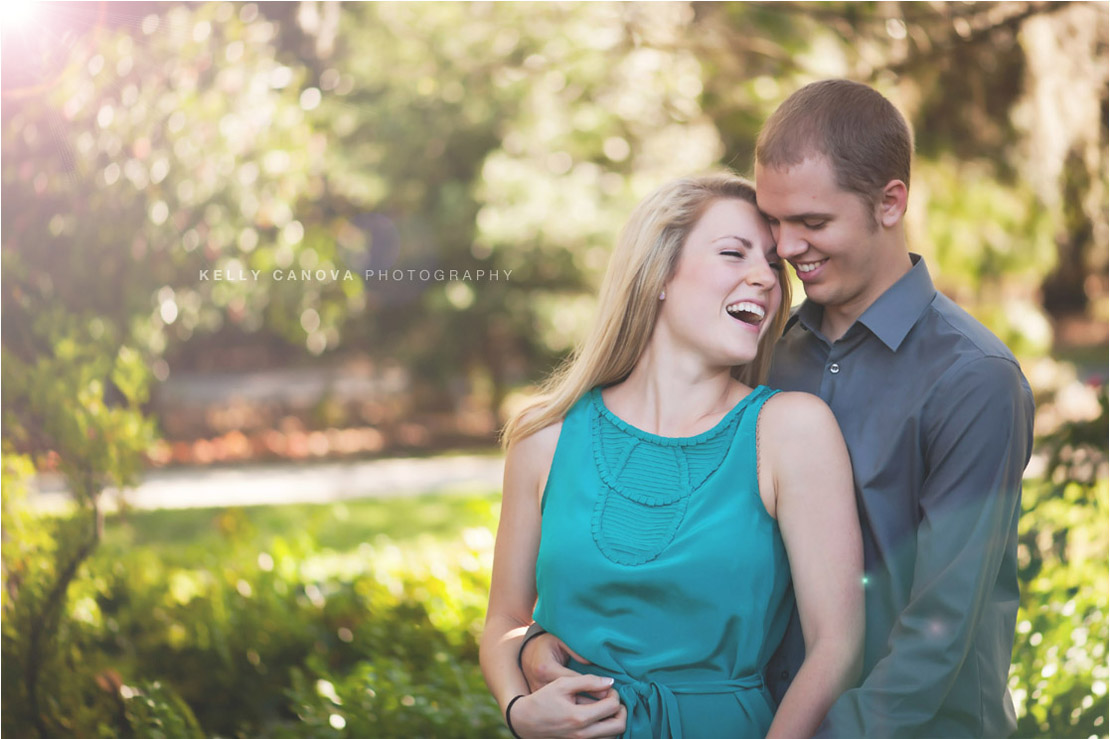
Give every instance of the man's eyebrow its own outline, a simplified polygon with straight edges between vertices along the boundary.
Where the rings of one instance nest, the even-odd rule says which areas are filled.
[[[780,220],[791,222],[798,222],[814,220],[830,220],[833,218],[833,214],[820,212],[804,212],[806,213],[794,214],[782,217]]]

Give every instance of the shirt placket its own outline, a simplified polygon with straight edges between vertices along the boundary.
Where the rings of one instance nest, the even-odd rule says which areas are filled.
[[[826,355],[819,387],[819,396],[832,408],[838,387],[844,385],[847,380],[847,374],[851,362],[850,355],[860,344],[863,338],[858,326],[854,326],[847,334],[830,346],[826,344],[828,351]]]

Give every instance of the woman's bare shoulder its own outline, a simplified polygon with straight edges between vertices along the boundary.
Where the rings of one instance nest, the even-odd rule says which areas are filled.
[[[806,392],[780,392],[767,401],[760,418],[760,426],[761,436],[771,441],[779,441],[792,446],[817,438],[839,437],[840,433],[838,424],[830,408],[821,398]]]
[[[562,428],[562,419],[555,422],[513,442],[509,447],[507,453],[507,463],[536,477],[545,476],[553,459]],[[526,413],[523,419],[526,423],[532,415],[539,414],[539,410],[533,410]]]

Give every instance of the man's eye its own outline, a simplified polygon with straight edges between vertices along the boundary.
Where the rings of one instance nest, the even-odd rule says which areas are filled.
[[[769,263],[770,268],[777,272],[781,272],[783,269],[783,262],[779,261],[774,261]]]
[[[805,227],[811,230],[819,230],[825,226],[826,222],[822,221],[806,221],[804,223]]]

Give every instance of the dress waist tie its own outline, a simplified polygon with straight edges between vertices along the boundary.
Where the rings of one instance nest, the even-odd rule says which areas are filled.
[[[765,686],[761,674],[752,674],[734,680],[679,683],[663,683],[652,681],[640,681],[618,678],[615,687],[627,711],[626,736],[637,737],[652,735],[653,719],[658,717],[667,739],[682,739],[682,730],[676,694],[724,694],[753,689],[760,690]]]

